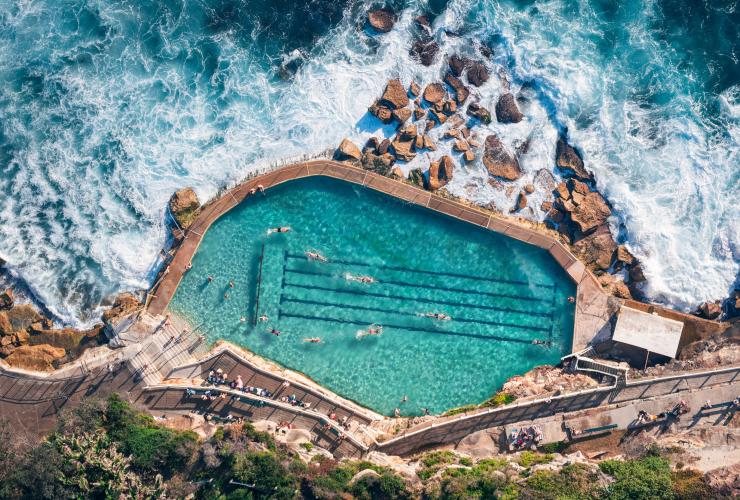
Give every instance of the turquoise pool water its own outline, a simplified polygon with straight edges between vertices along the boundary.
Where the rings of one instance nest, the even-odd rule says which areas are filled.
[[[420,414],[425,407],[434,413],[465,404],[480,402],[494,393],[507,379],[539,365],[555,363],[570,350],[574,308],[566,299],[575,293],[575,286],[554,260],[543,250],[348,183],[319,177],[293,181],[272,189],[263,196],[252,197],[213,224],[193,259],[193,268],[184,277],[170,307],[196,325],[202,325],[211,340],[227,339],[281,364],[304,373],[331,390],[384,414],[392,414],[397,406],[404,415]],[[382,335],[358,337],[358,333],[374,323],[383,325]],[[304,251],[318,251],[329,259],[324,263],[306,260]],[[291,226],[289,233],[267,235],[268,227]],[[374,283],[349,282],[348,276],[372,276]],[[438,320],[422,316],[431,312],[448,314],[452,320]],[[320,337],[321,343],[305,343],[303,338]],[[551,346],[533,345],[533,340],[550,341]],[[269,333],[274,328],[281,332],[279,336]],[[255,321],[264,314],[268,321]]]

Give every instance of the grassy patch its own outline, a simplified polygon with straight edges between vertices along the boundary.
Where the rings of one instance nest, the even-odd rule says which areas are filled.
[[[420,460],[421,468],[417,471],[417,475],[423,480],[427,480],[443,467],[443,466],[457,463],[457,455],[450,451],[436,451],[425,454]]]
[[[498,392],[492,397],[477,405],[467,405],[451,409],[442,414],[442,416],[452,416],[484,408],[491,408],[509,404],[516,400],[516,397],[510,394],[503,392]]]
[[[518,464],[524,467],[528,468],[534,465],[548,463],[554,459],[553,455],[549,453],[545,454],[535,452],[531,451],[523,451],[520,455],[518,459]]]

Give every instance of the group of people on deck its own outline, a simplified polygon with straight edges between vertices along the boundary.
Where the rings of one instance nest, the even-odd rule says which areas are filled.
[[[543,437],[542,429],[537,424],[526,428],[518,429],[512,429],[512,430],[509,436],[509,442],[511,449],[518,450],[526,448],[530,448],[535,449],[538,444],[542,441]]]

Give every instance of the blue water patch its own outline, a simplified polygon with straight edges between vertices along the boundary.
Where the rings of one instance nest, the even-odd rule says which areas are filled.
[[[575,286],[546,251],[360,187],[327,178],[314,178],[292,181],[248,200],[211,225],[174,297],[170,308],[207,332],[210,340],[226,339],[305,374],[338,393],[387,415],[399,407],[405,415],[420,414],[425,407],[434,413],[465,404],[480,402],[494,393],[508,378],[542,364],[553,364],[570,351],[574,310],[567,297],[575,295]],[[316,252],[327,258],[325,263],[308,258],[305,252]],[[291,232],[268,234],[268,228],[290,226]],[[368,330],[382,327],[380,335],[368,335]],[[451,319],[429,317],[436,312]],[[372,278],[364,284],[359,277]]]

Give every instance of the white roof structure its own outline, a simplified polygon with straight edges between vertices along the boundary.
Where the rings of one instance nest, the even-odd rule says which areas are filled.
[[[662,317],[656,314],[652,314],[622,306],[619,311],[616,325],[613,336],[613,340],[645,349],[651,352],[674,358],[677,352],[683,327],[683,322]]]

